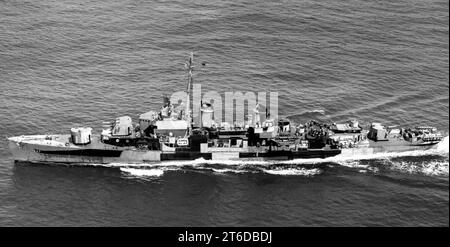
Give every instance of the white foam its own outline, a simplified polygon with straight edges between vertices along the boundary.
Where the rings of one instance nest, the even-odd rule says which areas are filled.
[[[245,173],[250,172],[252,171],[237,169],[226,169],[228,168],[222,169],[218,169],[212,168],[213,172],[218,173]]]
[[[368,166],[367,168],[363,169],[359,169],[358,172],[361,173],[369,173],[367,172],[375,173],[375,174],[379,172],[379,168],[375,167]]]
[[[159,168],[153,169],[145,169],[127,168],[120,168],[121,171],[129,174],[135,176],[157,177],[159,177],[163,175],[164,173],[164,169],[157,169]]]
[[[446,153],[448,154],[449,152],[449,136],[446,136],[442,141],[437,144],[436,150],[439,152]]]
[[[368,166],[367,171],[370,171],[374,173],[378,173],[379,172],[379,168],[375,167],[369,167]]]
[[[325,114],[325,110],[321,109],[314,109],[316,110],[312,110],[308,112],[315,113]]]
[[[431,161],[417,163],[415,162],[400,161],[398,162],[392,162],[389,167],[391,169],[409,173],[414,174],[420,174],[432,176],[449,176],[449,161]]]
[[[359,163],[361,162],[357,161],[348,161],[346,162],[345,161],[338,163],[342,166],[344,166],[352,168],[360,168],[365,169],[369,167],[369,165],[364,165]]]
[[[320,169],[316,168],[311,169],[299,168],[284,168],[282,169],[262,169],[263,172],[274,175],[279,175],[290,176],[294,175],[301,176],[312,176],[320,174],[322,172]]]
[[[205,164],[205,160],[202,158],[199,159],[190,161],[165,161],[161,162],[143,163],[91,163],[84,164],[87,166],[98,166],[102,167],[119,168],[127,168],[131,167],[136,168],[143,168],[170,167],[179,167],[188,166],[195,167],[200,165]]]

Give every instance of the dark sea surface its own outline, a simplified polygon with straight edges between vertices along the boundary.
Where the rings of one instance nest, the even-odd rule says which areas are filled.
[[[0,0],[0,226],[393,226],[449,226],[449,170],[448,137],[439,146],[439,152],[416,152],[342,160],[253,163],[227,162],[218,164],[199,160],[191,162],[173,162],[168,166],[135,173],[111,164],[106,167],[79,167],[14,163],[4,136],[49,133],[67,133],[75,124],[85,124],[99,130],[102,123],[127,114],[136,120],[139,114],[160,107],[163,94],[185,89],[186,76],[183,66],[189,52],[195,51],[197,61],[207,62],[195,74],[196,83],[201,83],[204,91],[275,91],[279,93],[279,114],[294,121],[305,122],[312,118],[330,121],[341,121],[357,118],[363,123],[380,122],[390,125],[433,125],[449,134],[449,2],[445,0],[303,1],[150,1],[128,0],[88,1],[46,0],[36,1]]]

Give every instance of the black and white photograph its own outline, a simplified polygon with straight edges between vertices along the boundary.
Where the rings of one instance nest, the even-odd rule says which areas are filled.
[[[281,235],[264,228],[395,227],[449,227],[449,0],[291,0],[269,1],[245,0],[0,0],[0,227],[182,227],[169,241],[185,246],[211,246],[246,243],[268,246]],[[232,228],[215,235],[200,231],[197,227]]]

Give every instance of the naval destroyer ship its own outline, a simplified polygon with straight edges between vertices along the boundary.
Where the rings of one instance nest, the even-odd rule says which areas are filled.
[[[148,163],[172,160],[192,160],[202,158],[206,160],[251,160],[324,158],[335,156],[367,155],[386,152],[398,152],[432,148],[442,140],[442,135],[436,128],[427,126],[409,127],[384,126],[380,123],[373,123],[364,129],[355,119],[345,123],[321,123],[313,120],[303,124],[295,124],[286,119],[274,119],[259,109],[259,104],[254,110],[253,119],[244,125],[225,123],[216,123],[214,119],[214,109],[211,104],[201,102],[200,107],[200,120],[194,124],[190,103],[180,109],[172,104],[168,97],[164,96],[162,106],[159,111],[150,111],[140,115],[137,123],[133,123],[132,118],[128,116],[119,117],[110,122],[104,122],[102,131],[97,134],[89,127],[73,127],[67,134],[23,135],[8,138],[9,147],[16,161],[43,163],[95,164],[116,163]],[[193,53],[186,65],[188,75],[187,96],[190,97],[193,80]]]

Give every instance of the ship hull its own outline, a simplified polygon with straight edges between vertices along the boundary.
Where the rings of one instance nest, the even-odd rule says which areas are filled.
[[[415,151],[424,151],[436,148],[436,145],[440,142],[420,143],[413,143],[402,140],[380,141],[377,142],[369,140],[367,144],[356,148],[350,148],[342,149],[342,153],[338,157],[351,157],[366,156],[383,153],[401,153]]]
[[[128,150],[113,150],[91,149],[71,149],[60,147],[47,146],[43,145],[26,143],[20,143],[13,141],[9,141],[9,148],[13,156],[14,160],[19,161],[46,163],[93,163],[97,164],[114,163],[133,163],[149,161],[160,161],[160,151],[150,151]]]
[[[280,150],[259,152],[239,151],[193,152],[169,152],[129,149],[105,146],[100,147],[96,146],[76,147],[50,144],[43,142],[32,142],[23,137],[21,138],[9,138],[9,148],[15,160],[37,163],[52,163],[77,164],[75,163],[90,164],[125,163],[150,163],[175,160],[182,161],[201,159],[208,160],[284,160],[296,159],[325,158],[335,156],[340,154],[341,150],[336,149],[332,150],[311,149],[307,150],[291,151],[284,151]]]

